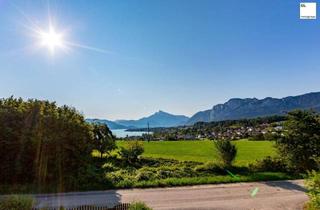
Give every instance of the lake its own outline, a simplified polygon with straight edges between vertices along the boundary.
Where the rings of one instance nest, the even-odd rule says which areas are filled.
[[[114,135],[119,138],[122,138],[128,136],[142,136],[142,135],[147,133],[148,132],[140,131],[126,131],[126,129],[117,129],[115,130],[111,130]],[[149,132],[150,134],[153,132]]]

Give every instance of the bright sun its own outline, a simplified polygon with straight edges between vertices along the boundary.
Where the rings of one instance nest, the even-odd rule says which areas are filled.
[[[102,53],[113,53],[113,52],[102,49],[96,48],[91,46],[85,45],[78,43],[73,42],[67,39],[68,38],[67,33],[66,35],[67,30],[62,31],[58,30],[52,25],[50,21],[49,20],[48,29],[49,30],[45,30],[35,24],[34,25],[33,29],[32,27],[28,28],[33,32],[32,36],[36,39],[34,45],[38,48],[47,48],[49,52],[52,55],[54,55],[58,49],[63,51],[65,52],[69,52],[71,51],[73,47],[78,48],[80,48],[97,52]]]
[[[58,48],[63,48],[65,47],[64,43],[63,36],[61,33],[57,33],[54,28],[55,27],[50,26],[48,32],[41,31],[39,34],[40,35],[41,43],[40,41],[41,46],[47,47],[51,53],[54,53],[55,49]]]

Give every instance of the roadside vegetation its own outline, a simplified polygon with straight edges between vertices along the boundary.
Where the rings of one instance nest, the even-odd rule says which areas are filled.
[[[255,168],[251,170],[247,167],[242,167],[232,166],[226,167],[222,164],[218,164],[213,162],[209,162],[203,163],[188,161],[183,162],[174,160],[162,159],[140,158],[138,162],[131,166],[121,165],[121,160],[119,160],[113,164],[109,163],[102,167],[106,170],[106,178],[117,188],[139,187],[143,188],[148,187],[163,187],[188,185],[221,183],[236,182],[243,182],[265,180],[276,180],[297,178],[297,175],[290,175],[284,172],[267,172],[262,168]],[[232,172],[236,176],[231,176],[228,171]]]
[[[9,196],[0,200],[0,210],[31,210],[34,204],[35,204],[35,200],[30,196],[18,195],[13,195]]]
[[[148,207],[144,202],[138,201],[136,202],[131,203],[128,210],[152,210],[152,208]]]
[[[305,182],[305,184],[308,190],[308,195],[310,199],[309,202],[306,203],[305,208],[305,209],[310,210],[316,210],[320,209],[320,173],[315,171],[311,171],[313,172],[309,172],[308,177]]]

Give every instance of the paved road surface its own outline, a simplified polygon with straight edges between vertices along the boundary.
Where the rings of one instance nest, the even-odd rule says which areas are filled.
[[[39,202],[39,206],[56,206],[61,204],[65,206],[92,204],[106,204],[113,205],[120,202],[124,203],[134,201],[144,201],[156,210],[181,209],[195,209],[244,210],[289,210],[302,209],[303,203],[307,201],[307,197],[303,185],[303,180],[295,180],[291,181],[274,181],[262,182],[242,183],[228,184],[206,185],[186,187],[164,188],[143,189],[121,190],[115,190],[88,192],[73,193],[40,195],[36,196]],[[258,187],[258,192],[252,198],[251,192]]]

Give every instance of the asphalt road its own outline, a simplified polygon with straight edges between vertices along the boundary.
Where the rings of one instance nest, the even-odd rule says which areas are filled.
[[[61,205],[65,206],[88,205],[88,204],[103,205],[107,204],[111,206],[120,203],[125,203],[133,201],[144,201],[155,210],[182,209],[188,209],[193,210],[197,209],[242,210],[289,210],[302,209],[304,202],[308,201],[303,184],[303,180],[293,180],[291,181],[275,181],[261,182],[241,183],[229,184],[205,185],[184,187],[164,188],[141,189],[123,190],[113,190],[88,192],[38,195],[36,195],[39,207],[48,207]]]

